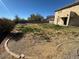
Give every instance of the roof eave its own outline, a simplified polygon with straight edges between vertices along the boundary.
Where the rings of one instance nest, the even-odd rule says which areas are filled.
[[[79,2],[75,2],[75,3],[68,5],[62,8],[60,8],[54,11],[56,12],[64,9],[69,8],[73,6],[79,5]]]

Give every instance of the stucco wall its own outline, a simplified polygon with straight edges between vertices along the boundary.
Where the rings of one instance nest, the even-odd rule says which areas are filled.
[[[54,24],[64,25],[63,24],[63,23],[61,19],[61,17],[66,17],[70,16],[70,11],[71,12],[73,12],[78,16],[73,18],[70,17],[69,22],[70,20],[69,24],[70,23],[69,25],[78,25],[79,21],[79,16],[78,18],[79,14],[79,5],[78,5],[68,8],[55,12],[55,17]]]
[[[49,21],[50,24],[53,24],[55,22],[53,21]]]

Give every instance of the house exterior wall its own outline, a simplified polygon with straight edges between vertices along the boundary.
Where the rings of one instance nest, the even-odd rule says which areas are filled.
[[[79,25],[79,5],[78,5],[68,8],[55,12],[55,17],[54,24],[63,25],[65,25],[62,23],[64,23],[62,19],[62,17],[67,17],[67,22],[66,26],[71,25]],[[71,13],[72,11],[76,16],[73,15],[73,17]]]
[[[52,24],[55,22],[50,20],[49,23]]]
[[[48,22],[52,24],[53,23],[54,25],[54,17],[52,18],[47,19],[50,21]]]

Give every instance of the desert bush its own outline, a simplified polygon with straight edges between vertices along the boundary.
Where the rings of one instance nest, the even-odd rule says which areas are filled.
[[[23,26],[25,25],[21,25],[19,24],[15,26],[17,27],[15,28],[18,28],[20,30],[25,27]]]
[[[65,27],[57,25],[51,24],[42,24],[41,26],[44,28],[49,28],[57,30],[62,29]]]
[[[63,29],[64,27],[58,25],[50,24],[29,24],[25,25],[17,25],[16,27],[20,29],[21,31],[25,33],[30,32],[35,32],[46,31],[51,32],[49,31],[56,30]]]
[[[34,34],[35,38],[36,36],[40,36],[40,40],[45,40],[43,41],[51,42],[51,38],[53,34],[53,31],[49,29],[43,29],[43,30],[39,32],[35,32]]]
[[[63,26],[55,25],[53,26],[55,30],[59,30],[65,28]]]
[[[23,28],[21,28],[22,32],[26,33],[29,32],[40,32],[42,29],[39,25],[35,24],[31,24],[33,25],[28,25]]]
[[[44,34],[40,36],[41,40],[46,40],[47,42],[51,42],[50,35],[48,34]]]
[[[3,18],[1,19],[0,20],[0,32],[9,32],[14,28],[15,24],[14,22],[8,19],[4,18]]]

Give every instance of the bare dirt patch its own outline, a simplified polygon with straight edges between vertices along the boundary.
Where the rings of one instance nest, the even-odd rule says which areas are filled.
[[[32,24],[31,26],[32,30],[24,34],[22,38],[21,39],[17,41],[11,38],[10,42],[8,44],[9,49],[14,52],[18,54],[22,54],[23,53],[27,58],[27,56],[32,57],[27,59],[79,59],[78,52],[79,46],[79,42],[74,42],[77,40],[79,40],[79,28],[75,27],[63,28],[58,30],[58,29],[56,30],[52,28],[44,28],[39,27],[39,25],[37,26],[36,24],[35,27],[34,26],[34,24],[32,29]],[[1,53],[0,56],[1,59],[16,59],[10,55],[6,53],[6,51],[3,52],[5,53]],[[58,48],[56,47],[62,43],[64,42],[68,42],[69,43],[65,43],[60,46]],[[36,28],[41,28],[41,30],[39,31],[37,31],[39,30],[34,28]],[[69,42],[67,41],[71,41],[74,40],[73,42]]]

